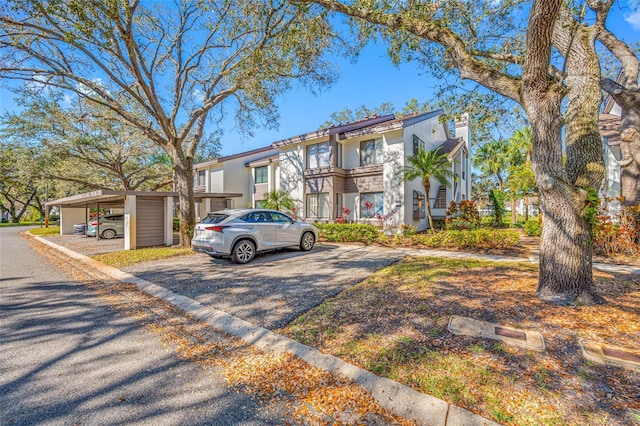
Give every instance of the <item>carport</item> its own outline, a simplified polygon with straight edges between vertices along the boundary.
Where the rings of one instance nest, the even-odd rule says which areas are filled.
[[[173,219],[174,203],[178,198],[178,192],[125,191],[99,190],[47,202],[46,206],[58,206],[60,210],[60,235],[73,235],[73,225],[79,223],[89,223],[89,209],[115,209],[124,212],[124,249],[128,250],[143,247],[173,244]],[[229,199],[242,197],[242,194],[230,193],[195,193],[194,202],[203,202],[211,209],[217,210],[225,208]]]

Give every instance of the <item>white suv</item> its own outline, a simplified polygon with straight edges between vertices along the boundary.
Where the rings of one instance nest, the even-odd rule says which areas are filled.
[[[316,227],[309,223],[298,221],[279,211],[260,209],[233,209],[211,213],[200,223],[196,224],[192,245],[194,251],[205,253],[213,257],[230,257],[234,262],[243,264],[251,261],[258,252],[293,246],[298,246],[301,250],[308,251],[312,249],[318,237],[318,231]]]

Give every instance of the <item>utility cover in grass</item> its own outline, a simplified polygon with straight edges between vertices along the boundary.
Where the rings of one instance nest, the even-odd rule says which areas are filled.
[[[544,352],[546,347],[542,334],[536,331],[520,330],[502,325],[487,322],[459,316],[452,316],[449,321],[448,330],[452,333],[458,335],[467,335],[498,340],[510,345],[533,351]]]
[[[599,365],[606,365],[619,367],[633,371],[640,372],[640,353],[633,351],[629,349],[605,345],[606,344],[585,340],[580,340],[580,345],[582,352],[584,358]]]

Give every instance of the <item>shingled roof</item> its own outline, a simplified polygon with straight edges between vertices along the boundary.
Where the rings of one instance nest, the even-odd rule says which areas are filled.
[[[456,138],[452,139],[449,139],[442,144],[438,148],[438,154],[447,154],[447,157],[450,161],[456,153],[460,150],[465,143],[462,138]]]

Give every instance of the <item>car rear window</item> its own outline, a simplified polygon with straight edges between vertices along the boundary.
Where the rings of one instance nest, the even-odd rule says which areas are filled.
[[[206,224],[215,224],[219,223],[228,217],[229,217],[229,215],[223,214],[209,214],[202,222]]]

